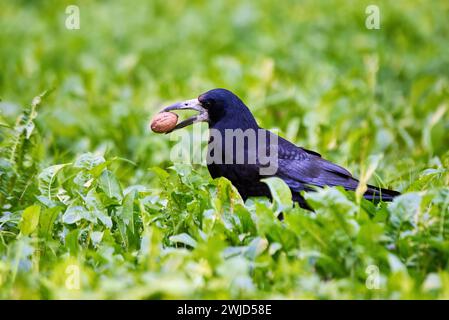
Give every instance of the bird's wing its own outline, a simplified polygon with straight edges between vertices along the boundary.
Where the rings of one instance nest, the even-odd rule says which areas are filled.
[[[358,181],[352,177],[351,173],[345,169],[322,158],[318,155],[307,151],[294,145],[286,140],[282,139],[279,143],[278,152],[278,170],[276,175],[284,180],[290,187],[293,191],[309,190],[311,186],[342,186],[347,189],[353,190],[358,186]]]

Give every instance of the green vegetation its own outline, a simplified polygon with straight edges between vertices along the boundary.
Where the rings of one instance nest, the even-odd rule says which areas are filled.
[[[116,298],[388,298],[449,298],[449,23],[448,1],[377,1],[381,15],[381,30],[365,29],[365,8],[374,1],[175,1],[76,1],[81,13],[81,30],[65,29],[65,8],[74,1],[22,1],[2,1],[0,20],[0,299]],[[275,180],[266,181],[277,196],[273,205],[266,199],[249,199],[245,204],[226,179],[211,180],[205,166],[170,163],[170,136],[149,133],[147,121],[160,107],[176,100],[188,99],[215,87],[229,88],[244,99],[263,128],[278,129],[283,136],[342,165],[366,181],[404,192],[392,203],[375,205],[341,189],[331,188],[304,195],[316,210],[315,214],[290,205],[284,185]],[[283,207],[284,222],[275,218]]]

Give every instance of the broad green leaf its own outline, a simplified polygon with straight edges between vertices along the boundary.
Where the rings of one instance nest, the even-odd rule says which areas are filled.
[[[73,165],[76,168],[84,168],[82,169],[90,170],[106,161],[103,156],[90,153],[84,153],[77,158]]]
[[[326,209],[331,208],[333,212],[338,212],[347,216],[353,216],[358,209],[357,205],[346,197],[345,190],[341,189],[337,187],[326,187],[313,192],[308,192],[303,195],[309,204],[310,203],[314,209],[319,209],[321,208]]]
[[[214,200],[214,202],[216,209],[219,213],[225,213],[222,211],[226,210],[228,213],[232,213],[234,209],[234,204],[243,204],[241,197],[237,190],[232,184],[229,180],[224,177],[219,178],[215,179],[217,190],[217,195]]]
[[[98,245],[101,241],[103,237],[104,232],[96,231],[95,231],[91,233],[91,240],[94,245]]]
[[[108,170],[104,170],[102,174],[100,175],[99,180],[99,186],[103,191],[106,195],[106,196],[110,198],[114,198],[120,201],[122,200],[122,190],[120,185],[117,179],[114,174],[110,171]]]
[[[154,172],[162,182],[169,178],[170,174],[165,170],[161,168],[157,167],[154,167],[150,168],[150,171]]]
[[[41,211],[39,222],[39,232],[40,236],[46,239],[50,238],[51,236],[55,221],[62,209],[62,208],[58,206],[56,207],[48,208]]]
[[[259,237],[256,237],[256,238],[252,240],[250,244],[248,246],[246,251],[245,252],[245,256],[249,258],[251,260],[253,260],[264,251],[268,248],[268,243],[267,239]]]
[[[158,202],[156,206],[152,203],[160,199],[151,201],[149,196],[143,199],[140,199],[135,203],[135,199],[139,198],[139,193],[136,188],[128,188],[126,195],[123,201],[122,206],[118,209],[116,214],[114,217],[114,221],[118,228],[123,241],[126,247],[130,245],[135,246],[137,249],[140,245],[141,239],[141,233],[137,232],[141,226],[139,217],[149,217],[145,214],[146,210],[146,203],[152,207],[156,207],[162,204]],[[134,207],[136,204],[136,211]]]
[[[132,233],[134,233],[134,201],[136,193],[135,191],[131,191],[124,197],[122,205],[119,216],[119,218],[123,220],[127,226],[128,226]]]
[[[38,226],[41,208],[39,205],[35,205],[28,207],[23,211],[21,220],[20,225],[20,230],[23,235],[27,236],[34,232]]]
[[[57,174],[65,167],[71,164],[69,162],[65,164],[54,165],[49,167],[48,167],[41,172],[38,177],[39,185],[39,189],[42,195],[46,196],[51,201],[53,197],[56,192],[54,189],[54,183],[56,179]]]
[[[66,210],[62,217],[62,222],[68,224],[73,224],[79,221],[84,218],[88,215],[85,208],[81,206],[71,206]]]
[[[128,248],[129,244],[129,241],[127,231],[127,227],[124,221],[119,217],[116,220],[117,227],[121,238],[123,243],[126,248]]]
[[[271,178],[262,179],[261,181],[267,184],[270,190],[273,200],[275,204],[276,211],[279,215],[279,213],[285,210],[291,209],[293,207],[292,194],[290,189],[286,183],[281,179],[277,177],[269,177]]]
[[[62,218],[62,222],[64,223],[71,224],[75,223],[82,219],[81,215],[76,211],[73,208],[71,211],[67,210],[64,214]]]
[[[415,226],[416,222],[415,218],[420,211],[422,196],[420,193],[415,192],[411,193],[403,194],[395,198],[388,208],[390,212],[390,221],[392,225],[398,228],[405,223],[409,223],[410,225]]]
[[[181,243],[192,247],[194,248],[197,246],[197,242],[189,235],[185,233],[181,233],[183,234],[174,235],[169,238],[171,242],[177,243]]]
[[[106,214],[105,214],[103,210],[95,210],[91,212],[93,213],[93,215],[99,219],[108,229],[112,228],[112,221],[110,217]]]

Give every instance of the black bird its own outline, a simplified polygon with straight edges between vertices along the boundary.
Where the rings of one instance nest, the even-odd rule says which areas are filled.
[[[214,89],[200,95],[197,99],[188,100],[171,105],[162,111],[168,111],[190,109],[197,110],[199,114],[179,123],[173,130],[185,127],[196,122],[204,121],[208,122],[210,131],[207,160],[209,172],[213,178],[224,176],[230,180],[237,189],[244,200],[252,196],[271,196],[268,186],[259,180],[271,176],[275,176],[283,179],[292,191],[293,200],[299,203],[301,207],[310,209],[300,192],[305,190],[312,191],[317,187],[332,186],[341,186],[348,190],[356,190],[359,181],[353,177],[350,172],[343,168],[322,158],[319,153],[302,148],[264,129],[260,128],[247,106],[233,93],[225,89]],[[391,201],[399,192],[368,185],[367,190],[364,195],[366,199],[374,201]],[[277,166],[275,170],[263,170],[269,168],[267,159],[275,160]],[[262,158],[263,151],[269,156]],[[232,141],[232,144],[226,145],[226,141]],[[250,132],[255,132],[256,139]]]

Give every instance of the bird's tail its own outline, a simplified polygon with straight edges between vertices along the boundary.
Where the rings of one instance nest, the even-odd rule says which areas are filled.
[[[395,197],[400,195],[400,193],[396,191],[388,189],[381,188],[370,185],[368,185],[368,190],[364,193],[364,198],[368,200],[379,201],[392,201]]]

